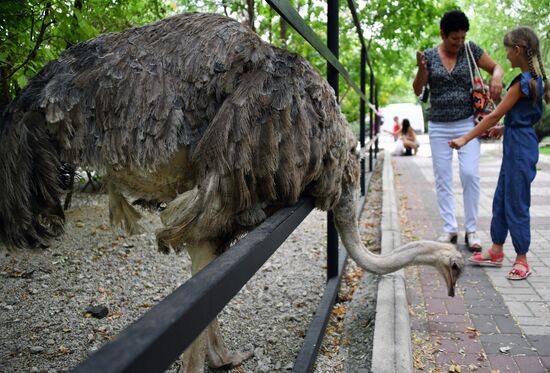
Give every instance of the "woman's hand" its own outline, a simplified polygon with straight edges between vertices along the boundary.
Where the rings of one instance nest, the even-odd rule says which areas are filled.
[[[427,71],[427,63],[426,58],[423,52],[419,51],[416,51],[416,55],[417,65],[418,66],[420,71]]]
[[[503,87],[501,78],[497,78],[493,77],[490,81],[490,91],[491,97],[495,103],[499,103],[501,95]]]
[[[457,150],[464,146],[467,142],[465,138],[463,137],[459,137],[461,138],[456,138],[449,141],[448,143],[450,147]]]
[[[490,129],[489,130],[488,134],[490,138],[499,139],[503,136],[504,132],[504,126],[496,125],[498,126],[495,126]]]

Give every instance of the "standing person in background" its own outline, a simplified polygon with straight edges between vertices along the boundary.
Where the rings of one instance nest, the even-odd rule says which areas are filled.
[[[413,85],[416,95],[420,95],[428,83],[430,88],[429,134],[439,211],[444,223],[443,232],[438,241],[457,243],[458,227],[455,211],[452,164],[453,150],[448,145],[448,141],[466,134],[474,127],[473,110],[470,75],[464,45],[469,23],[467,16],[459,9],[444,14],[440,22],[440,34],[442,41],[439,45],[416,54],[418,69]],[[458,151],[460,181],[463,188],[465,241],[470,251],[477,252],[481,251],[481,244],[476,235],[480,192],[479,181],[479,169],[480,143],[478,139],[474,139]],[[478,66],[491,74],[490,91],[493,99],[498,100],[501,94],[503,70],[486,52],[474,43],[470,42],[471,49]]]
[[[498,138],[504,133],[503,150],[503,157],[496,190],[494,195],[491,228],[492,247],[486,252],[474,254],[468,261],[475,265],[501,267],[504,257],[503,246],[509,230],[516,253],[514,264],[507,277],[511,280],[523,280],[532,273],[527,260],[527,254],[530,244],[530,186],[536,175],[536,166],[539,154],[538,141],[533,125],[541,119],[543,108],[543,96],[547,104],[550,103],[550,83],[547,78],[543,65],[539,47],[539,39],[529,27],[520,27],[509,32],[504,38],[507,58],[513,67],[521,68],[521,73],[512,82],[502,102],[471,131],[461,137],[448,141],[451,148],[460,149],[499,121],[505,113],[504,127],[495,127],[492,131]]]
[[[399,133],[401,129],[401,127],[398,116],[396,116],[392,119],[394,120],[394,124],[392,129],[394,138],[394,142],[395,141],[399,138]]]

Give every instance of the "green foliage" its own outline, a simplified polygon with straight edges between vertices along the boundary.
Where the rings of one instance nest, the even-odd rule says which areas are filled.
[[[439,44],[439,19],[446,10],[462,8],[472,21],[468,38],[477,42],[506,70],[505,81],[509,82],[515,74],[505,59],[502,38],[505,32],[523,23],[534,28],[540,37],[546,66],[550,66],[550,0],[502,0],[496,3],[483,0],[416,0],[406,1],[380,0],[373,2],[355,0],[370,59],[373,65],[378,88],[380,105],[398,102],[416,102],[411,86],[416,70],[415,52]],[[65,48],[104,32],[121,30],[128,27],[142,25],[174,14],[191,11],[214,12],[227,15],[244,23],[248,22],[247,1],[243,0],[52,0],[13,0],[0,2],[0,109],[6,104],[47,61],[57,58]],[[305,57],[324,75],[326,71],[326,63],[314,49],[273,11],[265,1],[256,0],[254,25],[257,32],[265,40],[277,46],[286,48]],[[340,4],[340,61],[358,87],[360,82],[360,44],[347,2],[342,0]],[[326,2],[310,0],[290,0],[300,15],[322,40],[326,42]],[[340,99],[342,110],[350,122],[359,122],[359,95],[341,78],[340,85]]]
[[[141,25],[164,17],[167,13],[167,8],[161,0],[122,0],[118,1],[104,0],[51,0],[46,2],[41,0],[13,0],[0,2],[0,74],[1,78],[0,109],[24,86],[29,78],[33,76],[49,61],[58,57],[63,50],[70,46],[108,31],[118,31],[131,26]]]

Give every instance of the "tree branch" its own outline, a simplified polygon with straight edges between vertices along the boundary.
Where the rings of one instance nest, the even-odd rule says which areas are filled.
[[[46,6],[40,29],[40,31],[35,43],[34,47],[28,55],[24,62],[23,62],[18,66],[12,69],[9,74],[4,79],[8,79],[12,77],[16,72],[28,64],[32,60],[35,58],[39,48],[43,41],[46,29],[55,22],[53,21],[46,23],[46,20],[50,13],[51,7],[51,3],[47,2]]]

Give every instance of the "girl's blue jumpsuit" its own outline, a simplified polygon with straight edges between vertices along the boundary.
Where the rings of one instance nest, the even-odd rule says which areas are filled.
[[[534,104],[529,94],[529,82],[532,78],[531,72],[523,72],[512,81],[511,86],[519,81],[521,90],[524,96],[511,108],[505,116],[504,122],[503,157],[497,187],[494,195],[492,211],[491,232],[492,241],[496,244],[504,244],[509,230],[512,239],[512,243],[517,254],[524,254],[528,252],[530,244],[530,186],[536,175],[536,165],[538,161],[538,141],[533,126],[542,117],[542,106],[543,86],[541,77],[537,77],[538,91],[538,98]]]

